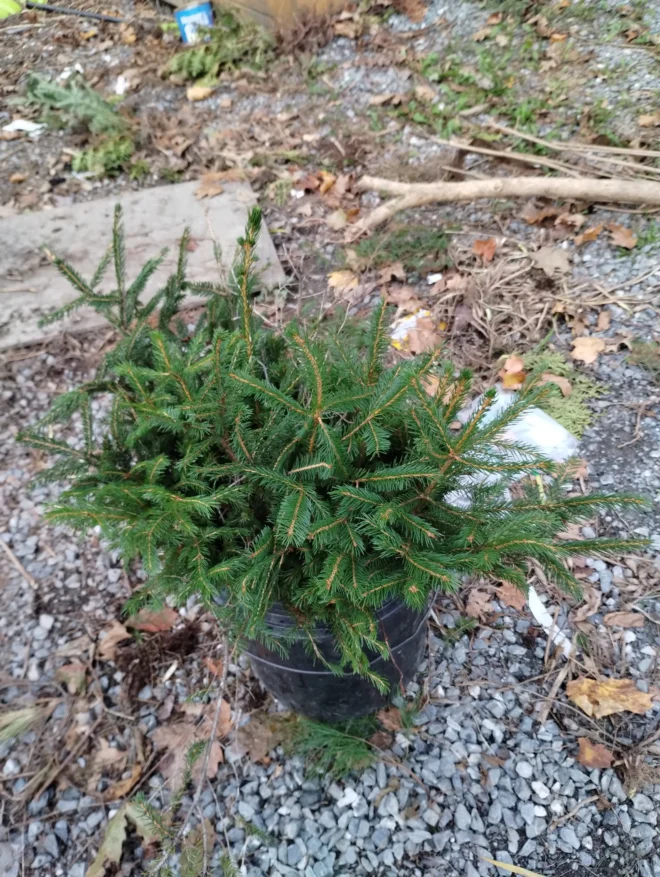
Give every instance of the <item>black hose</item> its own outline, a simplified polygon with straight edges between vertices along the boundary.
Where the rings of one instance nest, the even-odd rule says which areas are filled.
[[[25,0],[25,6],[29,8],[68,15],[73,15],[103,21],[114,23],[125,23],[126,19],[124,18],[70,8],[56,6],[44,3],[35,2],[35,0]]]

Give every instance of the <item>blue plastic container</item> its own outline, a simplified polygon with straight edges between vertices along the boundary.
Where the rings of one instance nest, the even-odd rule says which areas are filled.
[[[201,27],[211,27],[214,21],[212,8],[210,2],[206,2],[200,4],[176,11],[175,18],[179,28],[182,39],[184,43],[193,43],[198,41],[197,31]]]

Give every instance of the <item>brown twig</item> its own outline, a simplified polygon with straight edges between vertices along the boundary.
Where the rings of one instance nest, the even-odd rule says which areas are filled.
[[[579,802],[571,811],[556,819],[548,826],[548,833],[550,833],[558,827],[571,819],[584,807],[600,799],[600,794],[595,794]]]
[[[539,715],[539,723],[542,727],[546,722],[560,688],[569,672],[570,666],[568,662],[564,667],[560,669],[548,694],[547,699]]]
[[[38,584],[34,578],[28,573],[13,552],[2,538],[0,538],[0,546],[5,552],[12,564],[30,586],[35,590],[38,588]]]

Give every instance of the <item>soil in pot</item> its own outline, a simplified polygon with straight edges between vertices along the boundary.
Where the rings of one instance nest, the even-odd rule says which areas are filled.
[[[336,675],[307,651],[302,638],[286,644],[286,657],[260,643],[250,642],[246,650],[257,678],[284,706],[307,717],[328,722],[340,721],[368,714],[385,706],[390,698],[411,680],[421,661],[424,651],[428,611],[414,611],[398,600],[391,600],[377,611],[380,638],[389,644],[391,657],[387,660],[374,653],[370,657],[370,668],[389,682],[388,694],[381,694],[369,680],[355,674]],[[265,618],[271,636],[285,640],[290,637],[296,621],[281,605],[274,605]],[[322,656],[330,662],[337,662],[338,656],[331,632],[319,626],[313,638]]]

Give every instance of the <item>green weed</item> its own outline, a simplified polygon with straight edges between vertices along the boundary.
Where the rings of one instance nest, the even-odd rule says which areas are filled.
[[[643,342],[641,341],[635,341],[632,345],[632,349],[629,358],[630,362],[643,368],[651,374],[655,380],[660,380],[660,343],[656,341]]]
[[[145,159],[139,159],[131,164],[128,170],[129,179],[136,181],[140,181],[150,174],[151,167]]]
[[[377,730],[377,721],[372,715],[362,718],[350,720],[341,724],[327,724],[300,717],[292,727],[292,732],[285,747],[290,754],[296,754],[304,758],[308,772],[340,778],[355,770],[362,770],[372,765],[376,759],[374,750],[367,741]]]
[[[72,158],[72,168],[74,172],[88,172],[100,177],[105,176],[116,176],[124,170],[134,151],[135,145],[130,137],[120,136],[106,139],[97,145],[84,150]]]
[[[660,223],[654,219],[649,219],[642,229],[637,232],[637,248],[640,248],[656,244],[660,241]]]
[[[594,414],[586,403],[604,392],[603,388],[575,369],[560,352],[548,351],[535,352],[533,351],[523,356],[525,368],[530,371],[545,372],[569,379],[571,387],[570,396],[563,396],[558,387],[551,385],[551,391],[539,406],[577,437],[581,437],[584,431],[593,422]]]
[[[450,644],[456,643],[465,635],[475,629],[477,624],[476,619],[465,617],[459,617],[454,628],[443,628],[443,638]]]
[[[175,184],[180,182],[183,178],[183,171],[172,168],[168,166],[160,169],[160,176],[165,180],[170,183]]]
[[[359,259],[370,267],[377,268],[400,261],[407,270],[422,273],[434,270],[439,270],[447,266],[447,237],[435,228],[419,225],[398,226],[389,231],[377,232],[370,237],[359,241],[354,248]]]

